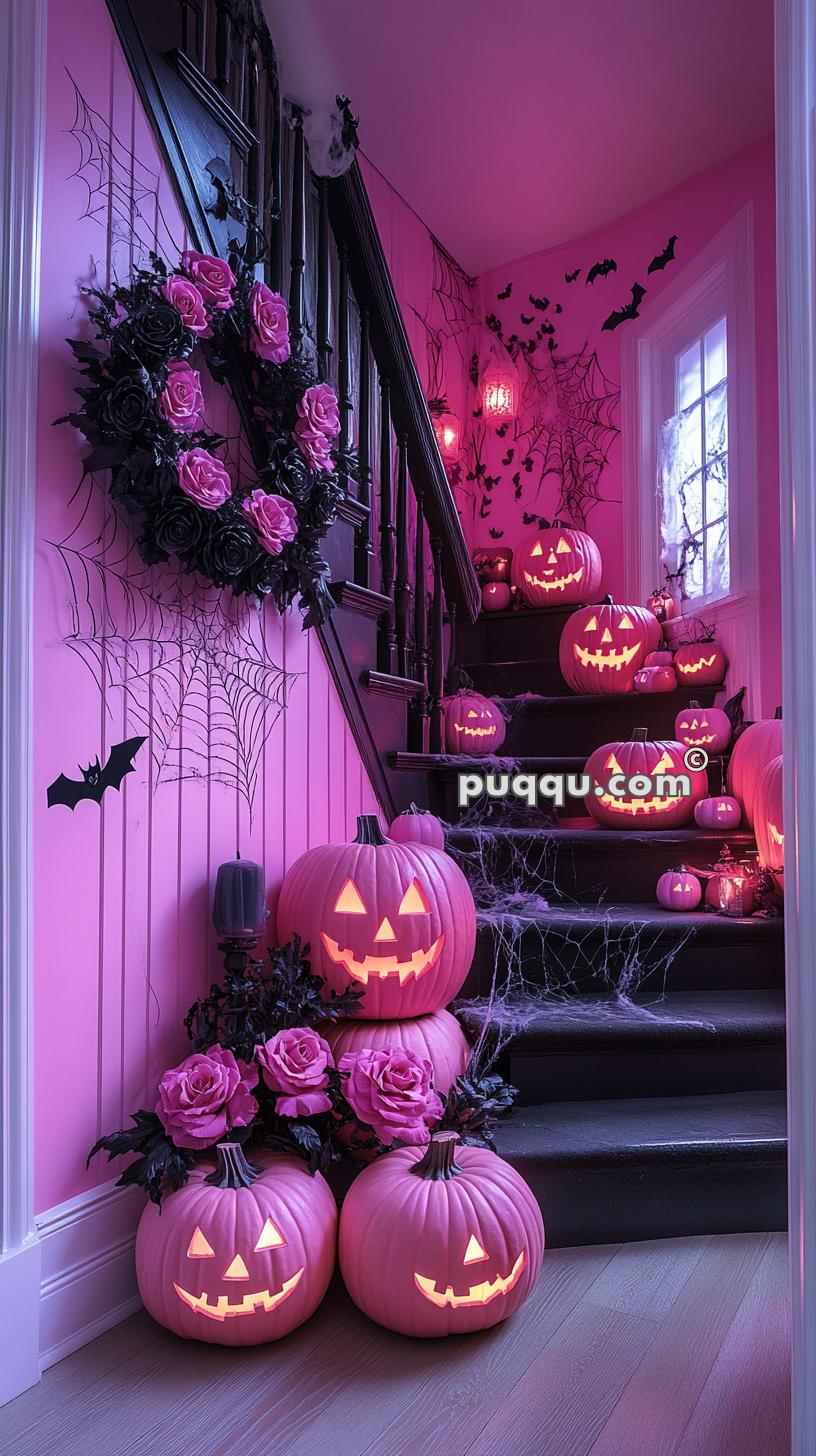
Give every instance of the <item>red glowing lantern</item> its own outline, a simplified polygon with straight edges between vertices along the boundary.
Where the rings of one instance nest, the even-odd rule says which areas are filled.
[[[501,357],[493,356],[481,376],[480,385],[483,415],[490,424],[497,425],[511,421],[515,418],[518,410],[519,386],[518,373],[508,354]]]
[[[654,590],[647,601],[647,607],[654,614],[658,621],[665,622],[675,618],[678,614],[678,606],[676,600],[665,586]]]
[[[433,425],[442,458],[446,461],[453,461],[458,457],[460,450],[461,430],[459,418],[449,410],[433,415]]]

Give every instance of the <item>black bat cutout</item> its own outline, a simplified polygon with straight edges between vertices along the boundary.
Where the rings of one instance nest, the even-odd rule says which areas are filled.
[[[504,300],[509,299],[512,291],[513,284],[511,280],[503,290],[497,293],[497,300]]]
[[[501,538],[504,533],[496,528],[490,526],[489,531],[489,536],[493,539],[497,540]]]
[[[678,235],[671,235],[665,247],[662,252],[654,256],[647,268],[647,274],[663,270],[670,262],[675,260],[675,245],[678,239]]]
[[[604,277],[613,272],[617,272],[617,262],[613,259],[607,258],[593,264],[588,271],[585,282],[588,285],[593,283],[597,277]]]
[[[523,312],[520,315],[520,319],[522,323],[526,326],[530,325],[534,322],[535,316],[533,315],[528,315]]]
[[[543,297],[537,297],[529,293],[528,298],[531,305],[540,311],[545,311],[549,306],[550,299]]]
[[[576,281],[581,272],[581,268],[579,267],[572,271],[564,274],[565,283],[570,284]]]
[[[645,296],[646,290],[638,283],[634,283],[631,290],[632,296],[630,303],[610,313],[602,325],[602,331],[613,331],[623,323],[639,317],[639,306]]]
[[[47,788],[47,803],[49,808],[59,804],[65,805],[73,811],[78,803],[84,800],[92,800],[99,803],[105,790],[109,788],[120,789],[123,777],[134,770],[133,759],[147,738],[139,735],[112,746],[104,768],[100,767],[98,758],[85,769],[80,768],[83,776],[81,780],[73,780],[62,774]]]

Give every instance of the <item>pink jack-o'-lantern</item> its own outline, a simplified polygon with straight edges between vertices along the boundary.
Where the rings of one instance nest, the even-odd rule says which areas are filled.
[[[445,850],[445,836],[443,824],[435,815],[412,804],[409,810],[403,811],[392,820],[388,832],[388,838],[399,843],[420,843],[439,850]]]
[[[570,527],[554,525],[540,530],[528,537],[515,549],[512,568],[512,581],[528,605],[536,607],[581,603],[591,600],[600,588],[602,572],[601,557],[597,545],[586,533]]]
[[[407,1335],[433,1337],[483,1330],[507,1318],[519,1308],[534,1287],[543,1259],[544,1229],[538,1205],[519,1172],[485,1148],[460,1145],[456,1133],[436,1133],[426,1150],[406,1147],[384,1155],[361,1173],[345,1197],[340,1222],[340,1266],[347,1290],[360,1309],[379,1324]]]
[[[569,686],[581,694],[613,694],[633,691],[634,676],[643,664],[647,653],[656,648],[661,639],[661,628],[652,613],[643,608],[618,605],[608,597],[604,603],[579,609],[569,617],[562,631],[559,648],[559,661],[562,675]]]
[[[481,756],[497,754],[504,742],[506,730],[505,719],[496,703],[470,688],[463,688],[443,699],[444,746],[448,753]]]
[[[739,827],[742,817],[742,810],[738,800],[731,795],[722,794],[701,799],[695,806],[694,813],[695,823],[701,828],[708,831],[731,831]]]
[[[680,711],[675,718],[675,731],[677,739],[687,747],[704,749],[711,755],[723,753],[730,743],[732,729],[730,720],[724,710],[714,707],[703,709],[698,701],[692,700],[687,708]]]
[[[746,824],[752,828],[754,824],[754,805],[760,775],[765,766],[782,752],[782,740],[783,730],[781,716],[771,719],[757,721],[751,724],[737,737],[730,757],[728,771],[728,785],[730,792],[741,801]]]
[[[687,682],[693,687],[722,683],[725,676],[727,664],[723,650],[714,640],[681,645],[675,652],[674,661],[675,670],[680,682]]]
[[[672,692],[677,689],[677,680],[672,666],[657,665],[650,667],[644,667],[635,674],[634,683],[635,690],[642,693],[661,693]]]
[[[684,763],[684,746],[676,741],[648,741],[645,728],[636,730],[630,742],[611,742],[600,747],[588,758],[584,772],[590,777],[591,785],[585,802],[588,813],[600,824],[621,829],[658,829],[679,827],[691,821],[695,803],[709,793],[705,771],[688,769]],[[675,792],[687,786],[691,790],[688,794]]]
[[[476,920],[473,894],[463,873],[448,854],[418,843],[398,843],[385,839],[375,815],[358,817],[358,837],[351,844],[319,846],[308,851],[289,869],[281,889],[277,913],[278,938],[283,945],[297,933],[309,948],[310,969],[325,980],[328,990],[344,991],[352,985],[365,988],[360,1015],[378,1020],[420,1015],[444,1007],[458,992],[469,970],[475,944]]]
[[[685,871],[676,870],[665,873],[659,877],[656,888],[656,895],[659,903],[665,909],[679,912],[695,910],[699,905],[702,897],[702,887],[700,881],[694,874]]]
[[[511,603],[511,588],[505,581],[488,582],[482,587],[481,600],[482,610],[487,613],[498,612],[507,610]]]
[[[784,870],[785,838],[783,816],[783,760],[780,754],[766,765],[759,776],[754,804],[754,827],[760,863],[765,867],[781,874]]]
[[[343,1054],[368,1048],[379,1050],[397,1047],[416,1053],[430,1063],[433,1069],[433,1086],[444,1098],[459,1075],[464,1072],[470,1053],[469,1043],[456,1017],[446,1010],[441,1009],[424,1016],[385,1021],[370,1021],[355,1019],[320,1024],[319,1031],[332,1048],[335,1064]]]
[[[335,1199],[320,1173],[311,1177],[303,1161],[291,1155],[258,1151],[249,1164],[239,1144],[222,1144],[192,1169],[187,1184],[164,1197],[161,1209],[151,1202],[142,1213],[136,1240],[136,1272],[140,1294],[149,1313],[163,1326],[184,1338],[225,1345],[253,1345],[281,1338],[306,1320],[322,1300],[334,1268],[337,1218]]]

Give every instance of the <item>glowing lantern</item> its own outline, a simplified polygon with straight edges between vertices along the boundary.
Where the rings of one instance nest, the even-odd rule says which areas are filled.
[[[675,736],[687,747],[701,747],[711,754],[723,753],[730,743],[732,728],[728,715],[721,709],[715,707],[703,709],[698,701],[692,699],[687,709],[680,710],[675,719]]]
[[[540,530],[528,537],[515,549],[512,568],[512,581],[528,604],[537,607],[586,602],[593,599],[599,590],[602,573],[601,557],[597,545],[586,533],[570,527],[554,525]]]
[[[320,1173],[311,1176],[302,1160],[290,1155],[260,1151],[251,1165],[238,1144],[219,1144],[214,1150],[218,1168],[206,1160],[195,1165],[185,1186],[165,1197],[161,1209],[151,1202],[142,1213],[136,1240],[136,1271],[140,1294],[153,1319],[184,1338],[225,1345],[252,1345],[279,1339],[304,1322],[322,1301],[334,1267],[337,1215],[334,1197]]]
[[[445,747],[447,752],[481,756],[497,753],[503,744],[506,730],[505,720],[498,706],[490,699],[468,688],[463,688],[454,694],[444,697],[443,702]]]
[[[751,915],[755,907],[756,878],[748,865],[735,861],[728,845],[724,842],[720,855],[709,876],[705,896],[705,903],[720,913],[730,916],[739,917]]]
[[[759,856],[759,862],[762,866],[775,872],[775,878],[781,886],[783,882],[785,840],[783,817],[783,760],[780,754],[768,763],[759,776],[754,804],[755,813],[754,826]]]
[[[647,600],[647,607],[661,623],[675,618],[678,613],[678,606],[675,599],[665,586],[655,589]]]
[[[297,933],[310,947],[311,970],[324,979],[329,990],[343,991],[356,984],[365,990],[361,1013],[371,1019],[395,1019],[434,1011],[446,1005],[460,989],[470,966],[475,943],[476,921],[473,895],[463,873],[448,854],[420,843],[398,843],[385,839],[375,815],[358,817],[358,836],[351,844],[319,846],[308,851],[288,870],[281,890],[277,914],[278,936],[283,945]]]
[[[623,829],[662,829],[680,827],[691,820],[695,803],[709,793],[705,771],[690,770],[685,766],[683,745],[675,741],[648,741],[644,729],[636,729],[632,741],[607,743],[593,752],[587,761],[584,772],[590,777],[591,786],[585,802],[589,815],[602,825]],[[691,794],[676,795],[671,790],[677,784],[654,782],[663,779],[671,780],[680,775],[687,776]]]
[[[737,738],[734,744],[728,767],[728,784],[730,792],[741,801],[747,826],[754,827],[754,805],[760,775],[766,764],[782,752],[782,726],[781,715],[769,720],[760,720],[749,725]]]
[[[725,655],[721,647],[714,641],[683,644],[675,652],[674,665],[679,679],[696,687],[711,684],[719,684],[724,680],[727,664]]]
[[[695,823],[703,830],[729,832],[739,827],[742,817],[742,810],[738,800],[732,796],[722,794],[700,800],[695,806],[694,813]]]
[[[501,547],[481,548],[474,552],[472,560],[480,585],[492,582],[509,582],[511,574],[511,567],[513,554],[511,548]]]
[[[608,596],[602,604],[582,608],[572,613],[562,629],[559,648],[559,662],[562,675],[569,686],[581,694],[613,694],[633,691],[635,675],[643,665],[646,655],[657,647],[662,635],[661,628],[651,612],[641,607],[618,605]]]
[[[384,1155],[358,1176],[345,1199],[341,1215],[339,1254],[342,1274],[352,1300],[372,1319],[387,1328],[413,1336],[432,1337],[478,1331],[499,1323],[518,1309],[534,1287],[543,1259],[544,1231],[539,1207],[526,1183],[510,1165],[485,1148],[459,1145],[457,1133],[437,1133],[425,1151],[411,1146]]]
[[[456,415],[447,410],[432,416],[434,429],[443,460],[448,461],[454,460],[459,456],[461,431],[460,422]]]
[[[665,873],[659,877],[656,888],[656,894],[658,901],[663,908],[677,912],[692,911],[699,906],[702,896],[702,887],[698,878],[692,873],[682,870],[673,870]]]
[[[458,1076],[464,1072],[470,1053],[469,1043],[456,1017],[443,1008],[435,1012],[420,1017],[386,1021],[367,1021],[358,1019],[320,1024],[318,1029],[332,1048],[336,1064],[344,1053],[367,1049],[401,1048],[414,1052],[429,1062],[433,1069],[433,1088],[445,1097]]]
[[[519,384],[517,371],[509,355],[504,354],[501,358],[494,355],[481,375],[480,388],[484,418],[489,424],[497,425],[514,420],[518,410]]]
[[[481,602],[483,611],[488,613],[507,610],[511,603],[511,588],[506,582],[488,582],[482,588]]]

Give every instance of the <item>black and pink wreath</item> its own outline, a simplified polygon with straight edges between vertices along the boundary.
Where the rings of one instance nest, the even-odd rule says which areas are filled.
[[[281,611],[299,598],[306,627],[323,621],[332,609],[329,570],[318,545],[334,519],[344,477],[354,473],[354,464],[337,447],[340,423],[337,397],[330,385],[318,382],[312,361],[303,350],[291,348],[286,301],[258,279],[241,250],[234,245],[228,261],[189,250],[183,254],[180,268],[171,271],[153,254],[148,268],[138,269],[127,286],[85,290],[96,302],[90,313],[101,348],[85,340],[68,340],[87,383],[77,389],[83,405],[56,423],[69,422],[81,431],[91,446],[83,473],[110,472],[109,494],[139,521],[138,550],[148,566],[175,558],[184,571],[195,573],[207,584],[260,598],[271,597]],[[250,485],[237,485],[224,461],[225,439],[206,427],[200,365],[228,388],[239,374],[252,405],[255,477]]]

